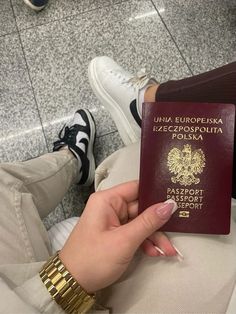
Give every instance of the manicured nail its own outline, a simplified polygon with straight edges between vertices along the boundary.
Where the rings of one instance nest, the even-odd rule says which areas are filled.
[[[163,256],[165,256],[164,250],[163,252],[159,247],[155,246],[153,247]]]
[[[176,255],[178,260],[181,262],[185,259],[184,258],[183,254],[176,248],[177,247],[172,244],[177,254],[178,255]]]
[[[177,204],[173,199],[169,199],[165,201],[164,204],[173,204],[172,215],[178,208]]]
[[[175,201],[171,199],[165,201],[162,206],[158,207],[156,210],[156,212],[160,218],[164,219],[168,219],[176,210],[177,209],[177,205]]]

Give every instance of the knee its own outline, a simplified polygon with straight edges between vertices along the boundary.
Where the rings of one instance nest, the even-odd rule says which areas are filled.
[[[13,186],[17,187],[17,189],[22,189],[22,188],[24,185],[24,183],[14,170],[11,163],[3,163],[1,164],[0,165],[0,185],[1,191],[3,188],[7,188],[8,190],[13,188]]]

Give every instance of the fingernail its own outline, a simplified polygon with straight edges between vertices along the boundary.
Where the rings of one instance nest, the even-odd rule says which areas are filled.
[[[160,218],[164,219],[168,219],[176,210],[177,209],[177,205],[175,201],[171,199],[165,201],[162,206],[158,207],[156,210],[156,212]]]
[[[176,248],[177,247],[172,244],[177,254],[177,258],[181,263],[184,259],[184,257],[183,254]]]
[[[159,247],[155,246],[154,247],[161,255],[165,256],[164,250],[163,252]]]
[[[165,201],[164,204],[173,204],[172,214],[176,211],[178,207],[176,202],[172,199],[169,199]]]

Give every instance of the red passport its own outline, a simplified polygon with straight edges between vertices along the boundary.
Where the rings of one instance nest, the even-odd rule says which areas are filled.
[[[178,209],[171,218],[160,230],[164,231],[209,234],[228,234],[230,230],[230,222],[233,162],[234,129],[235,119],[235,106],[231,104],[207,103],[165,102],[145,103],[143,107],[141,149],[139,199],[139,213],[154,203],[162,202],[170,198],[174,199],[178,205]]]

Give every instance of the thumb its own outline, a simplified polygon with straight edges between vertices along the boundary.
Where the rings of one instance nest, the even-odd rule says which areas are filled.
[[[177,205],[175,201],[170,199],[165,202],[153,205],[148,208],[143,212],[136,218],[127,224],[122,226],[123,236],[130,242],[131,246],[133,245],[135,251],[140,245],[143,241],[156,231],[168,221],[171,216],[177,209]]]

